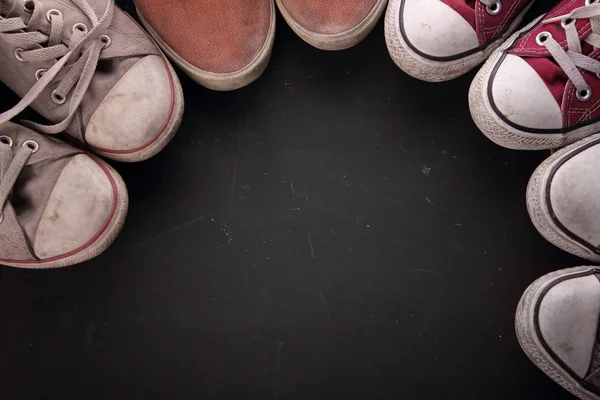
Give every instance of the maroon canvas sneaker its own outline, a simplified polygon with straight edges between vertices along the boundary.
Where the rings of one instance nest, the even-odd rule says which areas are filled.
[[[547,15],[539,18],[510,39],[493,54],[476,76],[470,88],[469,101],[472,116],[477,125],[488,138],[502,146],[515,149],[549,149],[563,146],[600,131],[600,5],[590,0],[564,0]]]
[[[435,82],[446,81],[462,75],[481,63],[513,32],[517,29],[527,11],[532,4],[533,0],[390,0],[385,23],[385,33],[387,46],[392,59],[403,71],[416,78],[426,81]]]

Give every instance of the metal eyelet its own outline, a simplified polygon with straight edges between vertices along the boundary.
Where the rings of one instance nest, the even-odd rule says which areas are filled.
[[[31,0],[27,0],[29,1],[25,1],[23,5],[24,11],[28,13],[33,13],[35,7],[35,3]]]
[[[39,81],[47,71],[47,69],[38,69],[35,73],[35,77],[37,81]]]
[[[585,102],[589,100],[591,98],[592,94],[592,90],[590,86],[586,86],[588,87],[582,90],[577,90],[576,92],[576,96],[580,101]]]
[[[14,51],[14,55],[16,59],[20,61],[24,61],[24,60],[21,54],[24,50],[25,49],[20,48],[16,48]]]
[[[37,152],[39,148],[39,144],[36,142],[32,140],[28,140],[23,143],[22,147],[26,147],[32,150],[32,154]]]
[[[574,23],[575,21],[575,19],[573,18],[566,18],[562,20],[561,21],[561,25],[564,29],[565,28],[570,25]]]
[[[585,6],[588,6],[592,4],[596,3],[597,0],[585,0]]]
[[[2,143],[11,147],[13,146],[13,142],[11,138],[10,137],[5,135],[1,135],[0,138],[0,143]]]
[[[597,73],[595,74],[598,79],[600,79],[600,73]]]
[[[3,215],[4,215],[3,211],[0,211],[0,224],[3,220]]]
[[[548,31],[543,31],[537,35],[535,40],[536,42],[539,46],[543,46],[543,44],[544,42],[552,37],[551,33],[547,32]]]
[[[501,12],[502,8],[502,4],[500,0],[495,0],[497,1],[490,6],[486,6],[486,10],[489,15],[493,16],[497,15]]]
[[[62,13],[58,10],[54,9],[52,9],[47,12],[46,17],[49,23],[52,19],[51,18],[53,15],[58,17],[62,17]]]
[[[88,32],[88,28],[85,24],[81,23],[76,23],[72,28],[72,32],[75,33],[75,31],[78,31],[84,34],[87,34]]]
[[[56,91],[55,89],[52,93],[52,99],[54,103],[60,105],[65,103],[66,101],[66,96],[59,95]]]
[[[103,45],[103,49],[104,49],[108,48],[111,44],[111,39],[109,36],[105,35],[101,35],[100,37],[100,41],[101,41]]]

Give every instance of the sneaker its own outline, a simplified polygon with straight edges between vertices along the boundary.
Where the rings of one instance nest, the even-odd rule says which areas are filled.
[[[600,4],[594,4],[592,0],[564,0],[548,14],[543,16],[511,38],[489,59],[476,76],[470,88],[469,99],[472,117],[485,135],[499,145],[513,149],[535,150],[561,147],[600,131],[600,63],[599,59],[600,38]]]
[[[25,127],[8,122],[0,126],[0,264],[16,267],[37,269],[62,267],[86,261],[102,253],[114,240],[122,228],[127,211],[128,199],[126,187],[120,175],[103,161],[48,135],[40,135]]]
[[[134,0],[141,21],[148,31],[169,57],[188,75],[196,82],[210,89],[223,91],[238,89],[251,83],[261,76],[268,64],[274,43],[276,14],[273,0],[196,0],[192,1],[174,0],[166,2],[162,0]]]
[[[183,112],[183,97],[180,85],[172,68],[149,36],[125,13],[114,6],[114,0],[0,0],[0,79],[23,99],[12,110],[0,115],[0,124],[14,117],[30,105],[54,125],[26,124],[38,132],[49,134],[65,133],[96,153],[115,160],[130,162],[144,160],[158,153],[170,140],[178,128]]]
[[[515,321],[517,337],[521,347],[534,364],[548,376],[580,399],[593,400],[600,400],[600,332],[598,328],[600,312],[600,270],[593,267],[578,267],[551,273],[535,281],[525,292],[518,305]]]
[[[352,47],[362,41],[374,28],[385,9],[388,0],[277,0],[277,4],[281,13],[288,24],[297,35],[312,46],[325,50],[340,50]]]
[[[481,63],[518,28],[525,14],[533,3],[533,0],[390,0],[385,22],[385,32],[387,47],[392,58],[399,68],[417,79],[432,82],[439,82],[453,79],[466,73]]]
[[[537,230],[549,241],[558,247],[570,253],[600,263],[600,215],[598,205],[600,197],[600,182],[596,179],[597,171],[600,167],[600,135],[593,135],[555,153],[536,169],[529,183],[527,191],[527,205],[530,216]]]

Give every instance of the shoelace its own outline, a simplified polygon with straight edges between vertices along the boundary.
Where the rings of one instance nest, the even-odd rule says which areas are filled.
[[[544,20],[543,24],[560,23],[566,34],[567,44],[568,49],[565,51],[553,37],[550,33],[545,31],[538,34],[536,38],[536,43],[546,48],[554,59],[577,89],[576,94],[577,98],[581,101],[586,101],[590,99],[592,95],[592,89],[586,82],[582,74],[578,68],[594,73],[600,78],[600,62],[582,54],[582,50],[581,41],[600,49],[600,5],[591,1],[586,0],[586,6],[581,7],[574,10],[567,15],[560,16]],[[591,33],[584,38],[580,40],[575,23],[577,19],[589,19],[591,27]]]
[[[40,0],[17,0],[13,9],[4,19],[0,19],[0,40],[6,40],[18,46],[14,56],[25,62],[37,62],[51,60],[57,60],[48,71],[40,70],[35,74],[38,80],[16,106],[0,115],[0,125],[16,116],[29,106],[51,82],[60,80],[58,87],[52,92],[53,100],[59,104],[64,103],[69,95],[68,115],[64,120],[54,125],[42,125],[27,121],[28,126],[40,132],[54,134],[64,131],[70,124],[92,80],[103,48],[109,43],[106,34],[112,22],[114,11],[114,0],[109,0],[104,14],[99,20],[89,4],[84,0],[69,0],[72,4],[78,7],[92,23],[91,30],[82,24],[76,24],[73,28],[73,33],[68,44],[64,44],[62,40],[64,22],[62,15],[58,10],[50,10],[43,16]],[[46,35],[38,30],[42,18],[47,18],[51,25],[50,35]],[[22,18],[23,12],[32,12],[31,18],[27,24]],[[0,189],[0,201],[2,193]]]
[[[22,146],[13,157],[13,153],[12,149],[13,143],[12,139],[8,136],[2,135],[0,138],[0,223],[3,219],[4,215],[4,206],[12,191],[18,177],[32,154],[38,151],[39,146],[37,142],[30,140],[24,142]]]

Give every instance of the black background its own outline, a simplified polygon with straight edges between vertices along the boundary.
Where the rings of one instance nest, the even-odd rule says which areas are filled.
[[[351,50],[332,53],[319,51],[300,41],[279,16],[274,54],[265,75],[247,88],[226,94],[208,91],[180,74],[185,93],[186,113],[179,133],[165,151],[149,161],[133,165],[116,164],[130,190],[130,214],[120,238],[105,254],[86,264],[60,270],[30,271],[0,267],[0,398],[118,399],[122,398],[269,399],[393,398],[398,399],[568,399],[569,395],[534,367],[521,351],[513,332],[514,310],[522,292],[534,280],[547,272],[586,263],[553,247],[536,232],[527,215],[524,199],[528,177],[549,152],[516,152],[497,147],[480,134],[468,115],[467,92],[473,73],[449,83],[430,84],[414,80],[397,69],[386,52],[382,21],[365,41]],[[0,88],[3,110],[17,100],[5,87]],[[132,4],[120,2],[132,14]],[[539,5],[531,16],[548,6]]]

